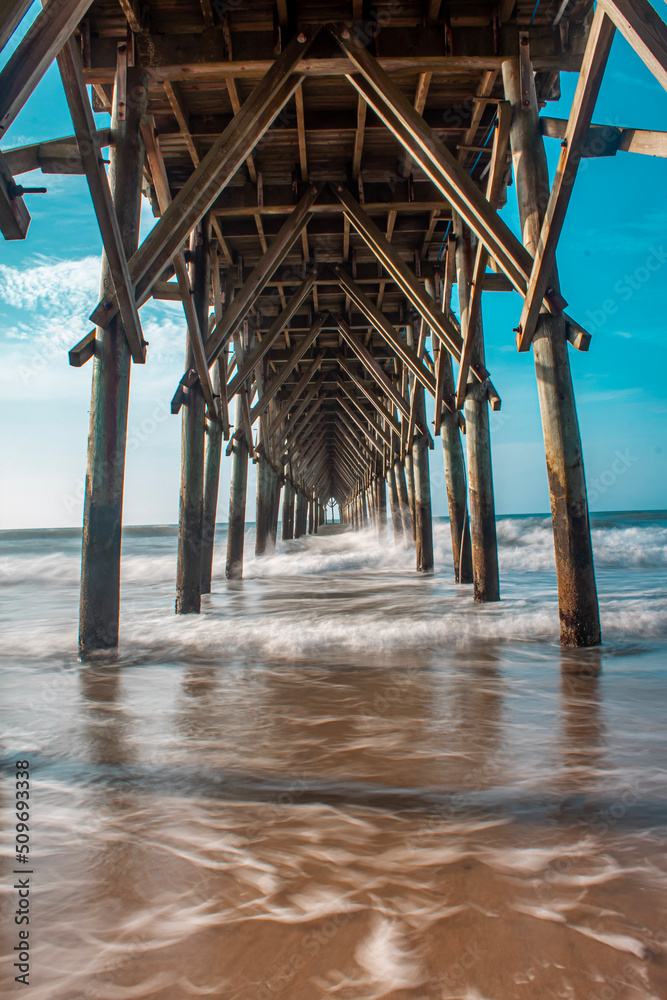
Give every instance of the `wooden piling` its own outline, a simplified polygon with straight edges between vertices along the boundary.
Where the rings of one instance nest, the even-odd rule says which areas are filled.
[[[443,405],[440,420],[440,429],[443,451],[446,487],[455,582],[466,584],[473,583],[472,556],[468,518],[467,480],[458,413]],[[442,387],[442,398],[450,401],[456,398],[451,354],[441,347],[437,361]],[[435,289],[430,279],[425,279],[425,290],[435,299]],[[443,309],[449,311],[449,302],[443,302]]]
[[[393,465],[389,465],[386,474],[389,497],[389,507],[392,523],[393,532],[395,544],[398,546],[403,544],[404,537],[403,528],[403,524],[398,495],[395,469]]]
[[[218,420],[206,419],[205,424],[204,465],[204,490],[202,528],[201,587],[201,594],[211,593],[212,569],[219,488],[220,467],[222,451],[222,428]],[[196,276],[193,298],[201,330],[206,330],[208,322],[210,267],[203,265]],[[219,398],[221,387],[221,364],[227,363],[225,359],[214,364],[211,381],[214,394]],[[206,226],[206,242],[208,242],[208,226]],[[208,252],[209,266],[211,258]]]
[[[408,541],[413,537],[412,526],[412,514],[408,494],[406,479],[405,465],[396,454],[394,461],[394,470],[396,483],[397,499],[401,516],[403,529],[404,541]]]
[[[280,506],[282,487],[282,482],[281,477],[272,467],[271,471],[272,475],[273,501],[271,515],[270,538],[271,549],[274,550],[277,543],[277,536],[278,524],[280,513]]]
[[[182,411],[181,456],[181,480],[180,484],[178,550],[175,610],[177,614],[200,613],[203,567],[204,492],[204,461],[206,406],[201,387],[198,383],[189,388]],[[194,256],[190,278],[196,310],[204,320],[203,330],[207,328],[210,279],[210,261],[208,223],[204,220],[193,233],[191,249]],[[189,338],[186,353],[186,371],[195,368],[195,355]]]
[[[548,475],[558,586],[561,643],[568,646],[593,646],[601,643],[600,626],[582,448],[570,368],[564,316],[542,312],[532,340]],[[529,92],[522,94],[519,58],[503,62],[502,72],[506,98],[512,103],[511,147],[520,218],[524,243],[531,252],[535,253],[549,190],[548,168],[539,121],[533,74],[522,82]],[[559,292],[558,272],[554,264],[550,285],[555,294]]]
[[[245,519],[247,488],[248,450],[245,433],[233,442],[228,529],[226,571],[226,579],[242,579],[245,532]],[[243,409],[240,393],[236,398],[235,419],[235,427],[241,426],[243,421]]]
[[[304,534],[305,522],[305,516],[307,509],[307,500],[301,489],[298,489],[296,496],[295,529],[295,538],[299,538]]]
[[[470,374],[466,389],[465,403],[466,439],[468,466],[468,487],[473,578],[473,596],[476,603],[494,602],[500,600],[498,556],[492,469],[488,397],[486,384],[476,381]],[[469,229],[456,217],[456,263],[459,306],[462,316],[468,307],[472,278],[474,239]],[[474,338],[473,355],[484,364],[484,346],[481,311],[471,334]]]
[[[255,556],[265,555],[270,547],[271,520],[274,498],[274,487],[271,467],[264,453],[260,452],[256,466],[257,477],[255,545]]]
[[[290,480],[286,478],[284,482],[282,516],[282,527],[281,536],[283,541],[289,540],[293,538],[294,519],[294,489]]]
[[[126,337],[117,315],[106,328],[96,330],[83,523],[79,647],[82,656],[100,650],[114,650],[118,644],[120,600],[120,563],[122,512],[131,357]],[[148,94],[148,77],[142,69],[136,67],[127,70],[128,83],[135,98],[120,121],[114,104],[112,123],[115,139],[110,155],[109,179],[126,257],[130,257],[138,245],[141,192],[144,163],[144,149],[140,133],[140,120],[145,112]],[[101,293],[106,295],[113,284],[108,262],[104,257],[101,278]]]
[[[414,484],[416,567],[419,572],[428,573],[433,572],[434,564],[429,459],[429,442],[427,434],[415,435],[412,446],[412,464]],[[423,386],[418,383],[412,388],[415,395],[415,418],[417,423],[426,428],[426,416]]]
[[[381,537],[386,532],[387,526],[387,502],[386,483],[380,464],[376,477],[377,516],[378,530]]]

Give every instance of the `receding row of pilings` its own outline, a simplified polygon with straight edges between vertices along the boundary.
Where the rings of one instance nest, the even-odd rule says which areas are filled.
[[[82,653],[117,647],[120,599],[120,548],[131,352],[118,313],[96,332],[84,516],[80,632]],[[570,370],[564,315],[542,311],[532,343],[551,501],[562,643],[575,646],[595,645],[601,641],[581,443]],[[337,500],[344,523],[359,528],[371,518],[381,528],[386,518],[386,485],[395,531],[415,541],[417,569],[427,573],[434,568],[428,452],[432,441],[426,421],[423,386],[402,366],[399,377],[400,399],[409,401],[409,420],[398,423],[387,398],[381,403],[390,425],[378,426],[373,448],[382,452],[379,440],[390,443],[378,465],[353,448],[354,475],[340,460],[335,488],[326,489]],[[452,404],[435,413],[435,431],[442,437],[455,581],[473,584],[476,602],[499,600],[498,561],[489,428],[490,385],[468,376],[462,415]],[[183,410],[176,611],[180,613],[199,612],[202,594],[210,590],[221,453],[221,428],[207,418],[201,388],[195,383],[189,387]],[[265,465],[255,452],[251,433],[232,438],[232,476],[226,572],[232,580],[243,574],[249,447],[258,466],[257,555],[269,554],[275,543],[283,489],[283,538],[289,539],[316,529],[327,518],[322,498],[298,475],[298,455],[291,467],[264,453]],[[538,245],[549,187],[547,167],[532,73],[523,80],[518,59],[508,59],[501,66],[505,91],[512,113],[510,139],[523,241],[532,254]],[[115,140],[108,174],[127,258],[137,247],[144,154],[140,127],[148,92],[148,75],[136,67],[127,70],[127,85],[136,95],[123,120],[111,119]],[[205,218],[192,232],[190,277],[199,326],[207,328],[210,280],[209,225]],[[455,215],[455,266],[461,314],[467,312],[475,241],[466,225]],[[433,360],[445,401],[457,397],[449,355],[433,341]],[[422,358],[427,331],[422,318],[406,326],[413,350]],[[474,339],[472,356],[484,361],[483,323],[478,317],[471,332]],[[236,431],[248,423],[248,397],[236,393]],[[105,261],[102,278],[103,293],[108,292],[113,277]],[[212,391],[219,393],[224,386],[214,366]],[[428,293],[449,308],[442,290],[431,287]],[[554,265],[549,285],[558,293],[558,275]],[[194,359],[188,348],[187,371],[193,370]],[[378,372],[381,395],[387,372]],[[226,376],[225,354],[217,360]]]

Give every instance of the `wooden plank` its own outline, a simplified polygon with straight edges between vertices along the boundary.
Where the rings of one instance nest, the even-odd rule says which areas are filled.
[[[82,17],[90,6],[92,0],[48,0],[0,72],[0,137],[5,133]]]
[[[312,42],[319,28],[306,27],[284,50],[226,129],[178,193],[165,213],[148,235],[130,261],[130,272],[139,296],[148,290],[185,240],[188,234],[211,206],[300,83],[300,76],[293,74],[293,69]],[[91,318],[98,326],[108,323],[114,310],[114,300],[104,299],[95,309]]]
[[[297,89],[295,93],[296,115],[301,177],[302,181],[307,182],[308,178],[307,148],[306,143],[306,135],[304,113],[303,88],[303,83]]]
[[[83,164],[119,306],[123,328],[135,363],[146,363],[146,346],[136,305],[133,285],[123,247],[123,241],[102,157],[96,139],[97,130],[82,73],[81,57],[76,43],[70,38],[64,45],[58,56],[58,65]]]
[[[661,85],[667,91],[667,25],[647,0],[598,0],[600,5],[619,31],[626,39]]]
[[[544,216],[518,329],[517,346],[518,351],[527,351],[532,341],[543,300],[548,291],[557,245],[565,218],[581,157],[581,148],[588,132],[616,28],[601,4],[595,12],[573,101],[562,149]]]
[[[310,186],[267,250],[262,256],[220,321],[213,330],[207,344],[207,354],[210,365],[227,341],[235,328],[245,316],[261,292],[265,284],[286,255],[310,217],[310,208],[321,191],[321,186]]]

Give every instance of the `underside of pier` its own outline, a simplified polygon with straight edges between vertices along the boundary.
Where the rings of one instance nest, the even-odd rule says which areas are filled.
[[[170,406],[183,422],[176,612],[197,613],[211,580],[221,461],[230,461],[231,487],[226,568],[228,579],[242,577],[246,521],[256,521],[255,554],[272,551],[281,519],[283,540],[318,531],[334,502],[345,526],[386,528],[388,511],[397,544],[415,544],[417,571],[433,571],[429,453],[440,436],[444,453],[455,582],[472,585],[471,600],[500,600],[489,421],[503,391],[485,364],[482,302],[491,294],[518,291],[516,327],[506,335],[521,353],[533,352],[551,500],[562,642],[577,647],[601,642],[581,443],[568,352],[588,350],[590,335],[569,309],[557,276],[556,251],[580,158],[628,153],[665,156],[665,133],[593,124],[595,104],[614,34],[620,31],[662,84],[667,86],[667,29],[647,0],[478,0],[332,0],[48,0],[0,74],[0,136],[14,120],[51,62],[57,60],[74,127],[72,136],[10,150],[1,155],[0,219],[6,239],[25,239],[30,220],[20,173],[85,173],[105,248],[99,304],[91,315],[91,332],[69,352],[74,367],[94,361],[85,502],[80,637],[82,655],[118,644],[123,480],[131,365],[151,362],[138,311],[150,298],[181,301],[185,316],[184,368]],[[548,116],[548,102],[559,99],[561,73],[578,75],[569,120]],[[6,44],[31,4],[18,0],[2,7],[0,37]],[[519,205],[520,237],[500,217],[511,184]],[[139,244],[141,195],[149,198],[157,223]],[[544,137],[560,140],[560,160],[552,179],[547,170]],[[248,462],[257,463],[256,510],[249,511]],[[92,112],[108,112],[109,128],[99,129]]]

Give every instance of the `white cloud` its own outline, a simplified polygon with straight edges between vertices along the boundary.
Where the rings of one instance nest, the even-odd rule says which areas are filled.
[[[0,300],[17,309],[31,311],[48,309],[54,315],[68,317],[91,312],[98,298],[100,275],[101,257],[91,255],[77,260],[64,260],[36,257],[25,266],[0,265]]]

